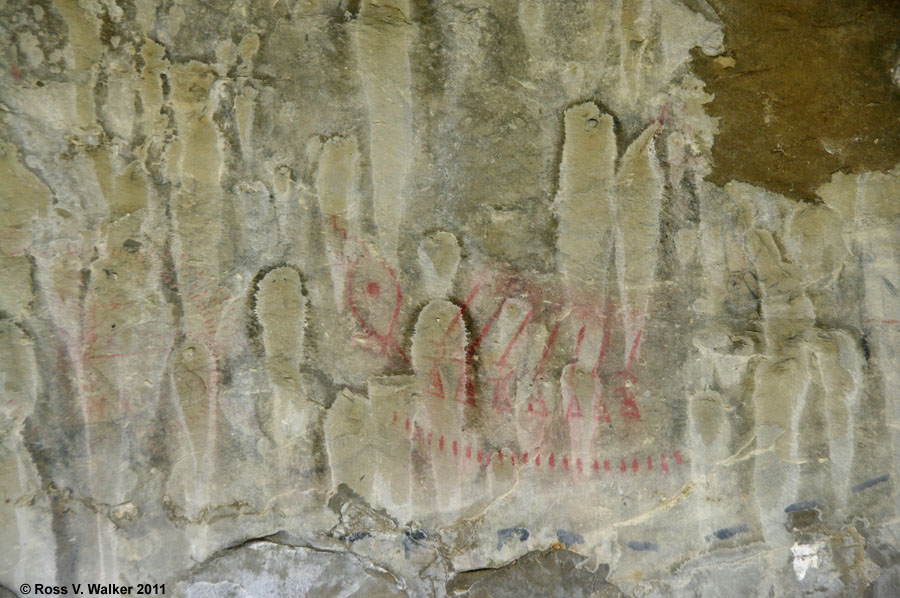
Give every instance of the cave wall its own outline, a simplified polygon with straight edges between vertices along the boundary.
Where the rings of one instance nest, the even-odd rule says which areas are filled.
[[[900,590],[898,466],[900,415],[900,12],[892,2],[756,2],[689,0],[383,0],[163,0],[11,0],[1,4],[0,155],[0,583],[16,595],[73,583],[166,584],[166,593],[181,596],[896,596]]]

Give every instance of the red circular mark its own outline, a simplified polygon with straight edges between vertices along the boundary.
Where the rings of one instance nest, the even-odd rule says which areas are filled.
[[[380,352],[384,354],[388,353],[389,348],[393,348],[404,362],[409,363],[409,359],[397,343],[394,336],[401,309],[403,295],[400,283],[394,271],[382,260],[372,260],[388,276],[396,291],[392,313],[386,310],[379,309],[374,315],[374,321],[370,321],[361,311],[354,293],[355,286],[354,281],[360,260],[358,259],[350,264],[347,283],[348,292],[347,302],[354,317],[361,326],[365,329],[367,337],[375,339],[380,346]],[[379,303],[380,287],[379,283],[370,279],[365,286],[365,291],[372,299],[374,303]],[[369,255],[359,259],[373,259]]]

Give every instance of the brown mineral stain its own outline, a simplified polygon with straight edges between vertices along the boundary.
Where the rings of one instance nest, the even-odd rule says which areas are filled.
[[[711,115],[721,118],[713,153],[713,171],[708,179],[719,185],[736,178],[798,199],[816,199],[815,190],[837,171],[854,172],[890,169],[900,161],[900,90],[891,81],[891,69],[896,65],[900,48],[900,3],[895,0],[708,0],[724,24],[726,52],[723,57],[707,57],[695,51],[693,67],[716,98],[708,106]]]

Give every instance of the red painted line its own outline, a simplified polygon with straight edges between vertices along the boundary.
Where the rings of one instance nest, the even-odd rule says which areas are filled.
[[[332,215],[331,218],[333,227],[336,232],[340,233],[343,239],[346,240],[348,237],[347,230],[338,226],[337,219],[337,215]]]
[[[465,393],[467,398],[464,404],[471,405],[476,405],[476,393],[474,383],[472,379],[466,376],[465,381]],[[466,360],[466,368],[473,362],[470,360]]]
[[[664,472],[668,474],[669,468],[667,462],[667,455],[664,451],[661,455],[661,466]]]
[[[626,366],[626,370],[630,371],[630,370],[637,355],[638,349],[641,339],[644,330],[640,330],[636,336],[628,358],[628,362]]]
[[[482,452],[480,449],[477,453],[477,462],[481,463],[483,459]]]
[[[470,445],[467,445],[466,450],[466,457],[467,459],[471,459],[471,453],[472,453]]]
[[[407,431],[408,433],[410,430],[410,419],[408,418],[406,418],[405,424],[405,428]]]
[[[582,461],[579,457],[576,461],[576,468],[579,473],[582,473]]]
[[[500,449],[497,450],[498,459],[500,462],[501,464],[503,461],[503,457],[502,450]]]
[[[669,109],[670,104],[671,103],[667,101],[664,105],[657,120],[657,121],[661,126],[666,122],[667,118],[667,113]]]
[[[495,365],[505,365],[506,360],[513,347],[518,340],[533,315],[533,308],[527,312],[527,313],[507,347],[502,355]]]
[[[608,460],[604,460],[604,469],[607,473],[611,471],[609,460],[607,459]]]
[[[563,465],[565,470],[568,471],[569,469],[569,462],[567,457],[564,457],[563,460]]]
[[[541,464],[541,460],[540,455],[537,455],[535,459],[535,465],[539,468]]]
[[[678,450],[674,450],[676,451],[673,451],[673,455],[676,461],[680,466],[683,462],[682,456]]]
[[[639,466],[637,458],[634,458],[632,464],[632,468],[634,472],[637,472],[639,468]]]
[[[627,471],[627,467],[624,459],[622,459],[621,462],[620,471],[623,473]]]
[[[592,371],[592,375],[596,376],[604,360],[608,350],[611,335],[608,329],[605,332],[597,362],[596,362],[594,367]]]
[[[528,452],[525,452],[522,457],[522,460],[523,464],[527,464],[528,460]]]
[[[492,460],[492,453],[490,452],[487,453],[486,465],[490,465]]]
[[[511,462],[511,466],[514,467],[515,467],[515,455],[511,455],[510,458]]]
[[[432,436],[432,432],[429,432],[427,438],[427,445],[430,446],[431,446]]]
[[[503,301],[490,317],[478,336],[469,347],[467,351],[467,363],[470,363],[480,343],[493,325],[496,320],[499,316],[505,301]]]
[[[456,457],[458,454],[458,449],[457,442],[455,439],[452,444],[452,448],[454,456]]]
[[[630,372],[638,353],[638,348],[643,334],[643,330],[640,330],[636,336],[629,354],[629,356],[626,364],[624,370],[618,373],[622,375],[625,380],[630,378],[637,380]]]
[[[867,319],[866,324],[878,323],[888,325],[896,325],[900,324],[900,320],[896,319]]]
[[[446,338],[461,318],[463,314],[469,310],[469,306],[480,289],[480,285],[476,285],[468,297],[464,301],[461,307],[452,320],[445,332],[444,337]]]
[[[652,455],[648,455],[647,460],[647,467],[648,471],[653,469],[652,459]]]
[[[556,339],[562,322],[558,321],[554,326],[549,336],[540,361],[533,377],[535,381],[542,373],[549,355],[550,350]],[[528,410],[532,410],[531,404]]]
[[[582,326],[578,334],[574,355],[574,362],[577,363],[579,359],[580,352],[582,343],[584,338],[586,326]]]
[[[549,467],[554,468],[555,466],[555,457],[554,453],[551,453],[549,457],[548,462]]]
[[[463,303],[460,310],[458,310],[448,327],[444,332],[443,338],[441,342],[444,343],[451,332],[466,311],[468,311],[468,307],[480,288],[477,284],[473,290]],[[443,399],[444,396],[441,379],[437,373],[435,386],[439,387],[439,393],[431,391],[428,393]],[[433,357],[435,370],[437,369],[438,362],[446,356],[447,347],[442,344],[440,355]],[[457,384],[457,395],[468,386],[468,382]],[[466,371],[467,360],[453,360],[463,363],[463,372],[465,378]],[[474,404],[474,395],[472,401],[460,401]],[[435,377],[434,371],[432,374]]]
[[[394,270],[382,260],[380,264],[388,274],[396,289],[396,295],[393,313],[387,331],[381,335],[360,313],[353,291],[359,258],[350,266],[347,282],[347,302],[353,316],[365,331],[367,336],[377,340],[383,354],[387,354],[388,347],[394,348],[404,362],[410,363],[409,359],[394,338],[394,333],[399,319],[403,296],[402,288]]]
[[[443,451],[444,449],[444,436],[442,435],[439,440],[439,451]]]

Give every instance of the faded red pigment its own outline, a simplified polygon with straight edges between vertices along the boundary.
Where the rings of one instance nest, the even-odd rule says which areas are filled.
[[[600,370],[607,356],[610,343],[610,310],[597,313],[597,298],[590,298],[585,302],[543,301],[545,289],[517,274],[506,277],[500,276],[476,278],[472,289],[446,330],[435,354],[428,356],[430,362],[428,395],[443,400],[449,392],[455,401],[472,406],[476,405],[476,381],[471,375],[478,350],[500,316],[509,299],[500,299],[491,311],[474,340],[466,347],[455,389],[447,389],[439,366],[447,360],[447,340],[464,315],[473,322],[472,303],[482,290],[482,282],[493,288],[487,300],[497,292],[531,296],[533,306],[547,303],[560,307],[569,307],[586,320],[595,320],[605,329],[600,353],[590,372],[594,386],[590,402],[593,418],[604,423],[611,422],[610,412],[602,396],[602,378]],[[331,216],[328,222],[338,241],[338,259],[347,269],[346,304],[363,333],[358,337],[374,343],[361,343],[364,348],[375,351],[387,357],[396,356],[409,365],[410,360],[400,345],[398,327],[404,296],[402,287],[395,271],[381,258],[371,255],[364,241],[344,227],[337,216]],[[517,382],[515,369],[508,363],[511,353],[524,337],[526,329],[536,314],[532,306],[523,317],[498,359],[488,365],[494,373],[485,379],[490,387],[491,407],[498,412],[509,413],[513,411],[514,386]],[[625,420],[640,420],[641,415],[632,385],[639,381],[634,372],[644,331],[640,329],[633,340],[624,368],[614,374],[622,378],[622,384],[612,389],[621,399],[619,414]],[[535,391],[529,399],[528,412],[539,417],[550,417],[540,380],[545,376],[551,350],[558,339],[562,322],[561,317],[553,324],[540,361],[531,378]],[[585,417],[583,407],[569,379],[568,388],[564,388],[565,412],[567,419]],[[578,333],[572,365],[578,364],[587,326],[582,326]],[[363,269],[366,277],[359,276]]]
[[[218,284],[214,275],[202,269],[194,270],[188,266],[181,276],[163,266],[165,262],[161,253],[154,250],[129,251],[115,246],[107,252],[105,257],[125,263],[132,261],[144,269],[150,275],[157,273],[162,283],[170,287],[180,286],[186,312],[198,315],[199,329],[192,332],[200,336],[189,340],[205,345],[209,353],[210,365],[206,382],[209,405],[215,404],[220,384],[221,363],[227,353],[243,344],[243,337],[239,333],[242,326],[241,307],[242,301],[235,302],[228,289]],[[84,371],[88,371],[88,364],[98,360],[120,360],[141,356],[167,354],[173,350],[172,340],[168,335],[155,339],[144,333],[142,338],[147,348],[136,350],[123,347],[119,350],[114,335],[105,342],[102,351],[98,351],[100,313],[108,320],[111,312],[126,306],[138,299],[128,299],[123,301],[91,302],[80,310],[85,329],[79,366]],[[89,424],[127,415],[129,403],[127,396],[118,396],[111,400],[86,376],[81,388],[86,400],[86,414]],[[80,248],[72,247],[71,255],[80,255]],[[178,260],[183,263],[186,259],[183,253]]]
[[[506,457],[510,466],[523,468],[529,466],[529,451],[519,454],[508,448],[485,448],[475,450],[475,461],[485,467],[491,464],[495,453],[498,464],[503,464]],[[407,439],[411,442],[410,451],[431,446],[430,441],[423,440],[436,434],[440,434],[437,453],[444,453],[445,441],[445,434],[437,430],[427,430],[411,419],[406,417],[404,426]],[[584,468],[582,457],[575,457],[573,468],[570,459],[567,455],[562,457],[562,470],[577,475],[601,475],[611,473],[610,459],[603,459],[603,474],[601,471],[599,458],[593,458],[591,469]],[[620,473],[626,473],[630,469],[632,473],[648,473],[654,471],[653,460],[655,455],[651,454],[643,458],[634,457],[630,459],[624,458],[620,460]],[[661,467],[656,470],[668,475],[670,469],[668,462],[668,453],[662,452],[659,456]],[[551,470],[556,470],[557,458],[555,452],[547,455],[546,464]],[[465,445],[465,459],[473,460],[473,446]],[[538,468],[542,466],[541,454],[537,454],[531,462],[533,467]],[[457,440],[452,440],[452,456],[459,459]],[[684,459],[679,451],[675,450],[673,454],[678,465],[683,465]],[[396,410],[391,421],[396,424],[399,420]],[[646,467],[641,468],[642,462],[646,462]]]

